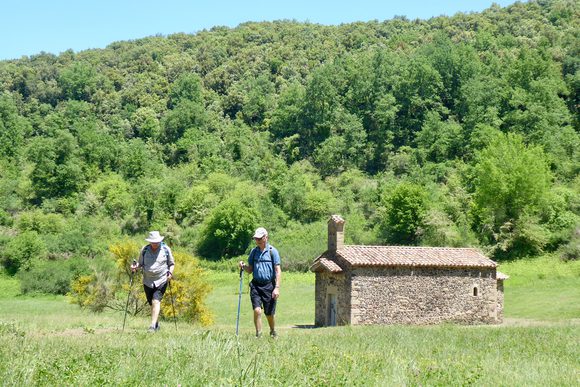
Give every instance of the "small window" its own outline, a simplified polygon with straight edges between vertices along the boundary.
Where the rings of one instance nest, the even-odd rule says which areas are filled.
[[[477,297],[478,295],[478,288],[479,287],[475,286],[473,288],[473,296]]]

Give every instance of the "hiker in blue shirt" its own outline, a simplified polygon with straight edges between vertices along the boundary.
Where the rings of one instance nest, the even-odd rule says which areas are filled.
[[[159,330],[159,325],[158,320],[160,312],[160,304],[166,290],[169,282],[173,277],[173,272],[175,265],[174,259],[170,248],[162,242],[164,238],[158,231],[151,231],[146,239],[149,244],[143,247],[140,254],[138,262],[130,267],[134,273],[139,267],[143,267],[143,285],[147,300],[151,307],[151,324],[148,330],[150,332],[155,332]]]
[[[268,243],[268,233],[265,228],[261,227],[255,231],[253,238],[257,246],[249,253],[248,265],[245,265],[243,261],[239,261],[239,265],[245,272],[253,274],[253,278],[250,284],[250,296],[254,313],[254,323],[256,331],[256,337],[260,337],[262,333],[262,323],[261,319],[262,307],[270,328],[270,335],[273,339],[277,337],[277,333],[275,329],[275,317],[276,303],[280,293],[281,275],[280,260],[280,256],[276,248],[275,248]]]

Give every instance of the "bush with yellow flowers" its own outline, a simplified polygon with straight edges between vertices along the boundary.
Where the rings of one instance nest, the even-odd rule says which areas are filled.
[[[135,242],[128,240],[113,244],[109,248],[112,265],[102,265],[93,268],[93,274],[79,277],[71,286],[72,290],[69,294],[70,302],[99,313],[105,309],[124,310],[128,302],[127,312],[133,315],[150,313],[142,286],[142,275],[140,271],[132,274],[130,268],[133,259],[137,260],[140,253],[140,248]],[[206,280],[206,273],[199,265],[197,259],[191,255],[180,251],[173,251],[175,262],[174,277],[163,299],[161,311],[162,317],[171,318],[176,317],[182,321],[197,322],[208,326],[213,321],[211,313],[204,302],[211,289]]]

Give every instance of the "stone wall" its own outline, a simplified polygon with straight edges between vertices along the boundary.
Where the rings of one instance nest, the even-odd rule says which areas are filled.
[[[351,289],[350,282],[350,276],[343,273],[336,274],[324,272],[317,272],[315,283],[315,326],[328,326],[328,306],[330,294],[335,294],[337,298],[337,308],[336,325],[346,325],[350,324],[351,300],[350,293]]]
[[[398,268],[356,268],[352,274],[352,309],[350,318],[351,324],[433,324],[447,321],[468,324],[501,322],[501,310],[498,310],[498,305],[504,302],[498,298],[498,283],[495,269]]]
[[[504,305],[504,281],[502,280],[497,280],[497,323],[502,323],[503,321],[504,313],[503,315]]]

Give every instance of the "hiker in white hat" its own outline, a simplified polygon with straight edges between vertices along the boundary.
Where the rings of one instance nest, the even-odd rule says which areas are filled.
[[[252,273],[253,278],[250,284],[250,296],[254,313],[254,323],[256,331],[256,337],[261,337],[262,333],[262,328],[261,315],[263,310],[268,322],[270,330],[270,335],[273,339],[277,337],[277,333],[275,329],[275,318],[276,304],[280,294],[281,277],[280,256],[276,248],[272,246],[268,243],[268,233],[265,228],[261,227],[256,229],[253,238],[257,246],[250,253],[247,266],[243,261],[238,262],[240,269],[248,273]]]
[[[175,265],[174,259],[170,248],[163,241],[164,237],[160,235],[159,231],[151,231],[145,240],[150,243],[143,247],[140,254],[138,262],[131,266],[133,273],[139,268],[143,268],[143,284],[148,303],[151,305],[151,324],[148,330],[150,332],[155,332],[159,330],[159,324],[158,320],[160,312],[160,304],[169,282],[172,278]]]

